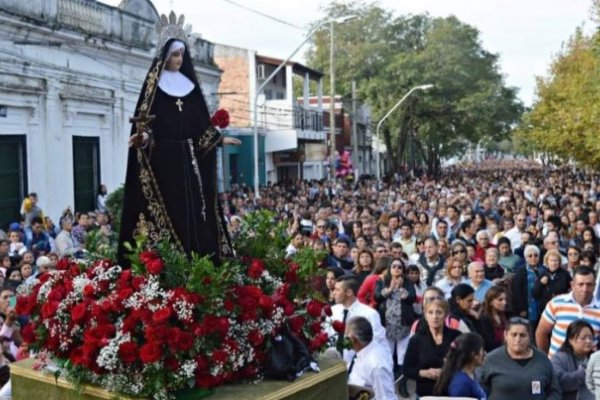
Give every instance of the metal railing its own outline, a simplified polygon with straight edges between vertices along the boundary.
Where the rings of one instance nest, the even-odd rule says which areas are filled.
[[[98,33],[100,34],[107,33],[107,27],[104,22],[105,15],[110,18],[110,14],[105,11],[106,9],[97,3],[83,0],[58,0],[57,18],[60,23],[81,29],[91,33]],[[110,30],[110,25],[107,26]]]
[[[323,131],[323,113],[316,110],[312,110],[301,107],[294,107],[293,111],[294,123],[294,128],[302,130],[309,130],[319,132]]]

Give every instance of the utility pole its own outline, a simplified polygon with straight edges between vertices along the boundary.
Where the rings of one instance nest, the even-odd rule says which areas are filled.
[[[352,157],[353,171],[353,175],[356,175],[354,180],[358,179],[359,174],[358,167],[358,138],[357,125],[356,92],[356,83],[353,79],[352,84]]]
[[[336,148],[335,137],[336,133],[335,131],[336,127],[335,120],[335,79],[334,56],[334,23],[332,20],[330,23],[330,102],[330,120],[329,124],[330,128],[330,178],[335,181],[335,154]]]

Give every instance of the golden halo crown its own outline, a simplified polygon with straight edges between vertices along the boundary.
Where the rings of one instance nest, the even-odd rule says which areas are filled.
[[[182,41],[189,47],[190,38],[192,33],[192,29],[191,25],[184,25],[185,21],[185,18],[183,14],[178,17],[172,10],[167,18],[166,14],[161,15],[160,19],[157,23],[156,28],[158,35],[158,41],[156,51],[156,56],[160,57],[162,51],[168,40],[173,38]]]

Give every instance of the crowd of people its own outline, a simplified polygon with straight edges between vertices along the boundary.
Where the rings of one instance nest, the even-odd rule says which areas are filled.
[[[545,170],[529,163],[507,166],[500,164],[448,169],[439,179],[394,177],[382,182],[366,178],[357,181],[302,181],[264,186],[258,199],[250,188],[235,185],[220,196],[230,235],[235,242],[246,214],[258,209],[274,210],[277,220],[286,223],[290,242],[285,255],[292,258],[299,249],[308,247],[326,254],[322,262],[326,272],[323,293],[333,306],[328,328],[349,370],[349,384],[370,388],[378,400],[409,398],[407,379],[416,381],[416,396],[438,395],[502,400],[511,396],[521,399],[592,399],[600,395],[600,353],[596,353],[600,337],[600,299],[597,281],[600,227],[600,176],[567,170]],[[20,284],[53,268],[61,257],[86,255],[90,232],[99,233],[101,238],[113,238],[110,213],[105,209],[105,190],[95,210],[64,211],[56,228],[50,216],[44,216],[34,192],[23,202],[22,219],[0,229],[0,280],[4,280],[0,294],[0,315],[4,319],[0,339],[4,348],[2,366],[27,355],[18,330],[26,321],[14,314],[14,296]],[[343,336],[333,329],[334,320],[346,324]],[[0,368],[0,384],[7,381]]]
[[[376,399],[409,398],[407,379],[416,381],[416,396],[439,395],[485,399],[502,399],[517,393],[517,399],[594,398],[600,381],[594,356],[600,336],[600,296],[596,293],[600,202],[600,176],[565,170],[550,171],[524,164],[514,169],[488,168],[449,170],[439,180],[420,179],[405,181],[396,178],[382,183],[367,179],[351,185],[338,182],[304,182],[289,186],[277,185],[266,188],[259,199],[241,188],[223,196],[230,219],[238,221],[231,226],[233,237],[244,214],[258,207],[270,208],[289,224],[288,258],[304,246],[326,251],[326,295],[333,306],[330,335],[341,337],[333,328],[333,321],[344,321],[351,348],[340,350],[350,370],[349,384],[373,388]],[[372,362],[376,354],[379,359],[377,366]]]

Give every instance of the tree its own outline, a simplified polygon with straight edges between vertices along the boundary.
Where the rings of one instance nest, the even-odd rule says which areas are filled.
[[[586,37],[579,28],[552,62],[548,77],[537,77],[536,88],[537,98],[530,113],[525,114],[515,135],[519,142],[526,143],[537,152],[554,154],[564,161],[573,160],[585,166],[600,167],[600,140],[598,140],[598,127],[600,123],[600,56],[598,52],[598,34]]]
[[[501,140],[507,137],[522,111],[522,105],[516,98],[516,89],[505,87],[498,67],[497,56],[484,50],[481,46],[477,29],[461,22],[455,17],[433,18],[428,15],[410,15],[394,18],[391,13],[374,5],[355,2],[347,4],[332,3],[326,10],[327,18],[350,14],[359,15],[358,19],[335,26],[337,88],[346,91],[351,80],[356,80],[359,94],[372,108],[375,121],[379,120],[406,92],[416,85],[431,83],[436,87],[428,93],[417,92],[387,120],[382,132],[392,166],[396,170],[406,162],[409,144],[426,164],[429,173],[435,175],[439,172],[442,158],[459,155],[469,143],[482,143]],[[313,46],[307,56],[309,65],[327,72],[329,64],[329,32],[324,30],[317,34]]]

